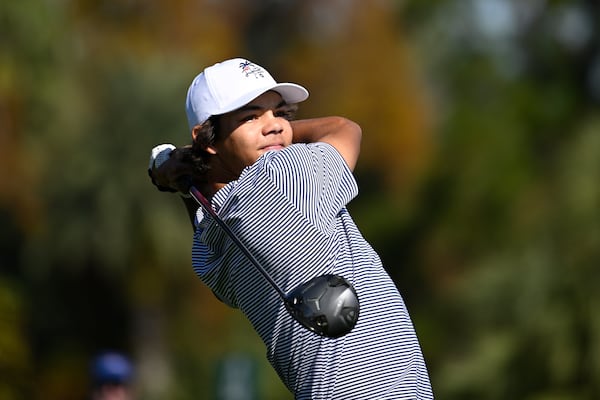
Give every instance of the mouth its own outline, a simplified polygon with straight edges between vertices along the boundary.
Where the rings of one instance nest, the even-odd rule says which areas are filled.
[[[285,147],[281,144],[271,144],[273,145],[268,145],[261,148],[261,150],[265,151],[280,150],[284,148]]]

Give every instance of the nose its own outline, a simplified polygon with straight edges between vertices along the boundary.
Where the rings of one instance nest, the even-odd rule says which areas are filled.
[[[281,133],[283,131],[283,127],[281,123],[281,119],[275,116],[272,110],[267,110],[263,115],[263,117],[265,122],[263,126],[263,133],[264,135]]]

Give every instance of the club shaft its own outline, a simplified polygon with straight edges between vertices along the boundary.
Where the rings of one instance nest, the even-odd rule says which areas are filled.
[[[192,185],[189,190],[190,195],[195,199],[205,212],[207,212],[231,239],[254,266],[258,272],[260,272],[267,281],[284,301],[287,301],[285,293],[282,290],[271,277],[254,256],[229,227],[217,214],[210,203],[200,191]]]

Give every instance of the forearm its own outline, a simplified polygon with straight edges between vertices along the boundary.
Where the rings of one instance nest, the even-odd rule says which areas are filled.
[[[355,167],[360,151],[360,144],[362,135],[362,131],[359,125],[343,117],[325,117],[319,118],[291,121],[293,132],[293,143],[304,143],[325,142],[335,147],[342,156],[351,170]]]
[[[312,143],[322,141],[334,137],[360,134],[360,127],[355,123],[343,117],[332,116],[327,117],[297,120],[291,121],[291,125],[293,130],[293,143]]]

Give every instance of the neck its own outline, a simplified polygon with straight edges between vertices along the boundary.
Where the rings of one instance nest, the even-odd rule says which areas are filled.
[[[203,182],[196,182],[198,188],[206,198],[210,200],[216,192],[232,181],[238,179],[239,173],[232,172],[230,168],[225,167],[221,161],[220,157],[216,156],[211,158],[211,166],[209,171]]]

